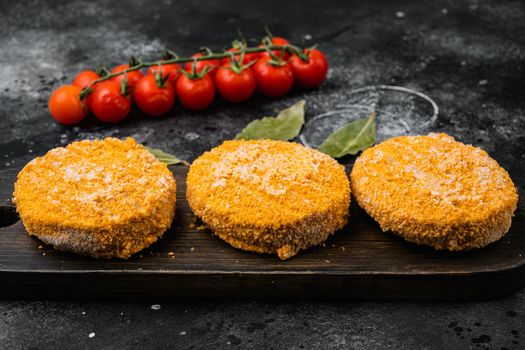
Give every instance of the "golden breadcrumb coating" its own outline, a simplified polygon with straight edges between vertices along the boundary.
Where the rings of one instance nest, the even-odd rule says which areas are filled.
[[[454,251],[482,247],[501,238],[509,229],[518,198],[516,189],[508,173],[482,149],[458,142],[448,135],[432,133],[426,136],[405,136],[393,138],[364,151],[356,161],[351,174],[352,191],[359,205],[380,224],[383,231],[391,231],[412,242],[429,245],[439,249],[446,249]]]
[[[267,140],[257,140],[247,141],[227,141],[196,159],[191,166],[187,178],[187,198],[192,209],[213,232],[236,248],[262,253],[275,253],[282,259],[287,259],[295,255],[299,250],[323,243],[332,232],[340,229],[347,223],[350,198],[350,187],[344,168],[329,156],[296,143]]]
[[[126,258],[152,244],[170,227],[175,211],[175,201],[176,183],[171,171],[131,137],[123,141],[113,138],[107,138],[103,140],[86,140],[72,143],[66,147],[61,147],[50,150],[45,156],[34,159],[22,169],[15,184],[14,200],[27,232],[60,250],[71,251],[85,255],[108,258],[115,257]]]

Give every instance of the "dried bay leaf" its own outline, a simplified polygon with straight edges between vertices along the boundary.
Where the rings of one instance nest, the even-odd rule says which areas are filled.
[[[143,145],[143,148],[150,152],[152,154],[160,161],[168,165],[172,165],[179,164],[189,165],[188,163],[180,159],[173,155],[159,149],[148,147]]]
[[[318,148],[318,150],[331,156],[337,158],[350,154],[354,155],[363,150],[373,145],[376,139],[376,113],[372,112],[369,116],[352,122],[347,124],[333,132]]]
[[[290,107],[283,110],[275,117],[264,117],[250,122],[242,131],[242,132],[236,135],[235,139],[267,139],[288,141],[298,136],[304,123],[304,110],[305,100],[301,100]]]

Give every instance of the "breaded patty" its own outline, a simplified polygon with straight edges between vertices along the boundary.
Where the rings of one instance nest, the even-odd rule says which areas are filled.
[[[433,246],[437,249],[445,249],[456,251],[482,247],[499,239],[508,232],[518,199],[516,188],[508,174],[497,162],[481,149],[455,141],[452,137],[442,133],[423,136],[405,136],[393,138],[366,150],[356,161],[351,174],[352,191],[359,205],[380,224],[383,231],[391,231],[412,242]]]
[[[152,244],[170,227],[175,211],[175,201],[176,183],[171,171],[162,163],[131,138],[122,141],[115,138],[107,138],[103,140],[74,142],[66,147],[61,147],[50,150],[45,156],[34,159],[22,169],[15,184],[14,201],[27,232],[52,245],[57,249],[97,257],[109,258],[113,257],[126,258]]]
[[[349,213],[350,187],[344,168],[329,156],[296,143],[267,140],[257,140],[249,141],[227,141],[196,159],[191,166],[187,179],[187,198],[193,211],[214,233],[234,247],[260,253],[275,253],[283,260],[294,256],[299,250],[321,244],[333,232],[342,228],[347,222]]]

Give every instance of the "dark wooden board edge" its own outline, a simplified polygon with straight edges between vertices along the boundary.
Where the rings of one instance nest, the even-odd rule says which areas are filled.
[[[314,279],[307,273],[245,273],[237,272],[227,273],[201,272],[175,273],[171,272],[143,273],[135,271],[93,272],[13,272],[1,271],[0,278],[3,282],[0,290],[0,296],[6,298],[49,299],[116,299],[123,300],[152,299],[195,298],[259,300],[321,300],[354,301],[469,301],[488,300],[505,296],[517,291],[525,286],[525,264],[500,271],[449,275],[445,274],[428,275],[400,274],[343,274],[326,273],[316,274]]]

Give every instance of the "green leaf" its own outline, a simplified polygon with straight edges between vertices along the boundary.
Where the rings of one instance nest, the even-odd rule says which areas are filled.
[[[151,148],[143,145],[143,148],[150,152],[152,154],[160,161],[168,165],[182,164],[187,165],[188,165],[188,163],[184,161],[179,159],[175,156],[159,149]]]
[[[349,123],[333,132],[317,149],[335,158],[338,158],[348,154],[354,155],[363,150],[373,145],[376,139],[376,113],[372,112],[369,116]]]
[[[290,107],[283,110],[275,117],[264,117],[250,122],[242,131],[242,132],[236,135],[235,139],[268,139],[288,141],[298,136],[304,123],[304,110],[305,100],[301,100]]]

